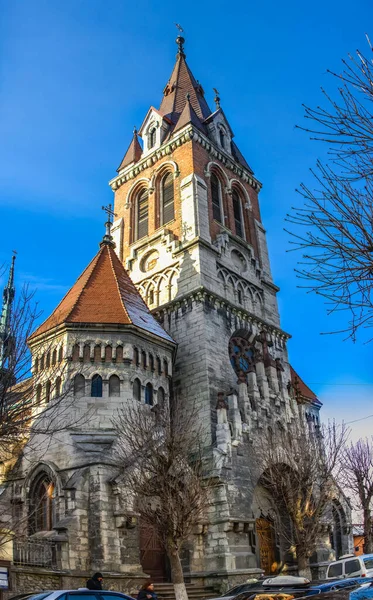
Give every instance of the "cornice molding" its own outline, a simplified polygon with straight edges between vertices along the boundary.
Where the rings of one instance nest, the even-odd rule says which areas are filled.
[[[175,149],[192,140],[198,143],[207,150],[211,157],[216,158],[243,181],[247,183],[256,191],[260,191],[262,184],[255,178],[251,172],[218,147],[205,135],[192,124],[188,125],[160,147],[150,154],[148,154],[135,164],[130,165],[121,171],[116,177],[108,182],[113,191],[117,190],[125,183],[133,179],[144,170],[154,165],[163,158],[171,154]]]
[[[165,315],[167,315],[184,306],[188,306],[188,301],[193,301],[199,303],[203,302],[207,300],[214,308],[225,308],[231,314],[237,317],[242,321],[255,325],[258,329],[263,330],[274,336],[285,344],[292,336],[280,328],[270,324],[259,317],[240,307],[234,305],[226,299],[213,292],[210,291],[203,287],[197,289],[171,301],[151,311],[154,316],[158,319]]]

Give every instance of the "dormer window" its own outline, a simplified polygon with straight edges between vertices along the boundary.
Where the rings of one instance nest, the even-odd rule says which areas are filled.
[[[154,147],[156,143],[156,128],[154,127],[152,127],[149,133],[148,142],[148,149],[150,149]]]

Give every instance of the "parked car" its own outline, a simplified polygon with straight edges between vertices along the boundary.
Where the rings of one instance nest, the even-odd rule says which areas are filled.
[[[263,580],[256,583],[242,584],[231,589],[225,595],[212,600],[253,600],[258,595],[264,594],[267,596],[282,594],[293,596],[295,598],[303,598],[323,594],[334,591],[345,590],[353,591],[363,585],[368,585],[373,584],[373,578],[358,577],[326,582],[312,582],[304,578],[300,578],[281,576]]]
[[[359,556],[351,555],[347,555],[340,558],[340,559],[329,564],[326,575],[326,579],[346,578],[357,577],[373,577],[373,554],[364,554]]]
[[[118,592],[89,590],[85,588],[75,590],[45,591],[28,595],[24,594],[12,597],[10,600],[16,600],[20,598],[20,596],[26,600],[134,600],[131,596]]]
[[[253,596],[260,594],[282,592],[293,595],[304,595],[310,583],[308,579],[302,577],[284,576],[285,575],[258,580],[255,582],[249,582],[240,584],[229,590],[223,595],[211,600],[231,600],[236,599],[239,594],[244,593]]]

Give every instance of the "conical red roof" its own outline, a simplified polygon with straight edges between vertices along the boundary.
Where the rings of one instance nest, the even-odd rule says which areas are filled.
[[[173,341],[172,339],[152,315],[140,295],[116,254],[113,245],[103,243],[99,251],[91,262],[48,319],[31,335],[30,340],[64,323],[99,324],[120,324],[127,325],[131,324],[168,341]]]
[[[141,157],[142,153],[142,149],[138,139],[137,132],[135,131],[131,142],[124,156],[120,165],[117,170],[118,172],[125,167],[132,163],[136,163]]]
[[[168,116],[175,124],[187,103],[186,95],[189,94],[191,104],[197,116],[202,120],[208,117],[212,113],[204,97],[202,87],[195,79],[187,64],[183,54],[178,54],[176,63],[171,76],[164,90],[164,96],[161,103],[159,111],[163,116]]]

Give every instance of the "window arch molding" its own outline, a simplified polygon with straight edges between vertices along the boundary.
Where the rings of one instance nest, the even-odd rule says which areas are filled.
[[[252,209],[252,205],[250,197],[246,189],[239,180],[233,178],[233,179],[229,180],[228,189],[231,193],[234,189],[236,189],[238,193],[244,201],[248,208]]]
[[[210,174],[210,190],[213,219],[219,223],[225,226],[226,207],[224,189],[224,184],[220,174],[220,170],[213,168]]]
[[[223,184],[227,189],[231,189],[231,184],[229,179],[227,175],[223,169],[221,168],[219,164],[213,161],[210,161],[206,166],[204,171],[205,171],[205,176],[210,177],[211,173],[214,171],[218,177],[222,180]]]
[[[150,178],[142,177],[132,184],[127,193],[125,201],[125,208],[133,208],[133,204],[137,193],[141,188],[145,188],[150,193],[152,189]]]
[[[28,501],[30,500],[30,495],[32,492],[34,484],[39,477],[44,474],[54,483],[57,497],[61,496],[63,494],[61,481],[58,472],[57,466],[53,462],[49,461],[42,461],[35,466],[26,476],[23,487],[25,495]]]
[[[131,200],[131,243],[137,242],[146,237],[149,233],[149,201],[150,191],[148,186],[144,185],[139,185],[134,191]]]
[[[233,212],[233,216],[235,228],[234,228],[236,236],[244,240],[248,239],[247,238],[247,234],[245,213],[244,208],[244,198],[241,192],[241,189],[236,186],[231,187],[231,199]]]

